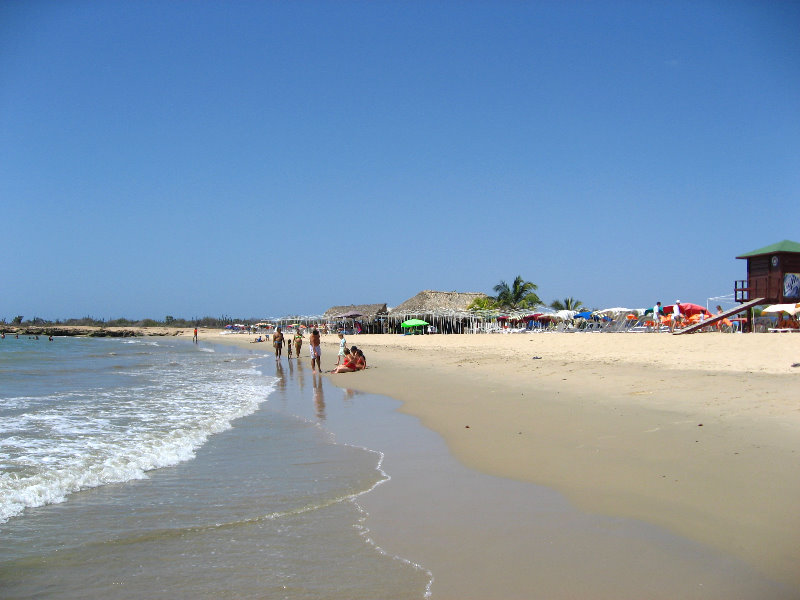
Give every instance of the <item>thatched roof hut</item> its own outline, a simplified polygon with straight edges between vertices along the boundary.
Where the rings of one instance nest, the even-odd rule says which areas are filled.
[[[400,327],[401,322],[411,318],[420,318],[429,323],[433,329],[440,333],[462,333],[470,330],[475,331],[478,323],[483,318],[474,311],[468,311],[467,308],[475,299],[487,297],[482,293],[467,293],[424,290],[401,304],[391,309],[389,313],[389,329],[397,334]]]
[[[371,304],[334,306],[328,309],[323,316],[326,319],[334,319],[342,317],[344,315],[357,315],[359,320],[371,321],[381,317],[385,317],[388,313],[386,302],[382,304]],[[346,318],[353,318],[349,316]]]
[[[442,292],[440,291],[425,290],[390,310],[392,315],[398,315],[416,313],[426,313],[435,314],[445,312],[459,312],[466,311],[468,306],[476,299],[487,297],[486,293],[478,293]]]

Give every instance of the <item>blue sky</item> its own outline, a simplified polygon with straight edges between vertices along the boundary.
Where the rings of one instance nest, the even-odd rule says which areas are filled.
[[[707,297],[730,293],[746,266],[734,256],[785,239],[800,241],[800,3],[778,2],[11,2],[0,3],[0,317],[64,317],[265,316],[321,313],[331,305],[384,302],[394,306],[424,289],[491,292],[493,285],[520,275],[536,283],[545,302],[572,295],[592,307],[642,306],[679,299],[704,304]]]

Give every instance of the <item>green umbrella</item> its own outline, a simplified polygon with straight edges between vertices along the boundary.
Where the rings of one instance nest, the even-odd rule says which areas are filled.
[[[428,323],[422,320],[418,319],[411,319],[402,323],[401,326],[403,328],[407,328],[411,327],[428,325]]]

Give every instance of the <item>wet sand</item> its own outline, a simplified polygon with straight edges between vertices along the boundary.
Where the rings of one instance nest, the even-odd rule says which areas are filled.
[[[800,511],[795,510],[800,496],[800,405],[797,391],[800,336],[703,334],[692,336],[641,334],[538,334],[466,336],[354,336],[347,341],[365,349],[370,367],[366,372],[331,376],[333,383],[352,389],[387,395],[403,402],[402,411],[417,416],[426,427],[440,434],[450,452],[469,469],[445,468],[436,481],[452,481],[430,505],[436,540],[460,539],[459,545],[477,547],[488,557],[480,570],[476,553],[459,561],[452,557],[439,568],[438,597],[466,597],[489,568],[497,581],[516,580],[522,590],[531,571],[531,552],[551,566],[534,576],[538,582],[551,573],[554,583],[565,577],[590,591],[585,594],[575,587],[559,596],[549,587],[548,597],[618,597],[620,589],[597,584],[604,580],[658,581],[647,571],[671,573],[673,597],[791,597],[800,593]],[[563,514],[529,515],[506,486],[539,484],[564,495],[584,516],[623,519],[606,531],[587,524],[573,527]],[[374,511],[376,523],[407,489],[417,497],[413,475],[405,483],[378,490],[366,502],[383,502],[383,509]],[[707,570],[706,589],[682,568],[683,556]],[[620,544],[617,558],[592,562],[583,550],[606,546],[608,557],[616,555],[609,537]],[[477,512],[482,522],[497,518],[488,538],[470,526],[469,516]],[[324,336],[323,367],[334,363],[336,336]],[[253,336],[222,336],[210,331],[208,341],[247,344]],[[470,468],[493,477],[469,488]],[[675,578],[695,582],[694,592],[674,589]],[[557,531],[566,528],[570,542],[560,547]],[[726,593],[710,580],[736,583]],[[544,546],[526,547],[530,539],[550,539]],[[635,562],[619,558],[633,548]],[[671,554],[670,568],[657,569]],[[515,597],[513,587],[497,597]],[[789,587],[770,588],[771,579]],[[393,528],[397,539],[404,528],[395,524]],[[748,567],[764,576],[748,577]],[[509,502],[491,511],[498,499]],[[452,586],[461,578],[465,590]],[[491,500],[491,490],[504,492]],[[634,574],[630,564],[642,565]]]

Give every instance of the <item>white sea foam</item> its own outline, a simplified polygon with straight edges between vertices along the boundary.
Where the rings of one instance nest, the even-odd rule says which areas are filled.
[[[0,423],[0,523],[20,514],[27,508],[63,501],[73,492],[106,484],[146,478],[149,470],[170,466],[193,458],[197,449],[212,435],[230,428],[234,420],[254,412],[274,388],[275,379],[261,377],[254,367],[242,361],[225,362],[209,357],[192,364],[184,354],[180,361],[165,362],[154,371],[149,367],[146,382],[141,385],[118,385],[64,391],[45,396],[16,396],[2,400],[2,408],[7,410]],[[117,376],[143,372],[139,370],[113,372]]]

